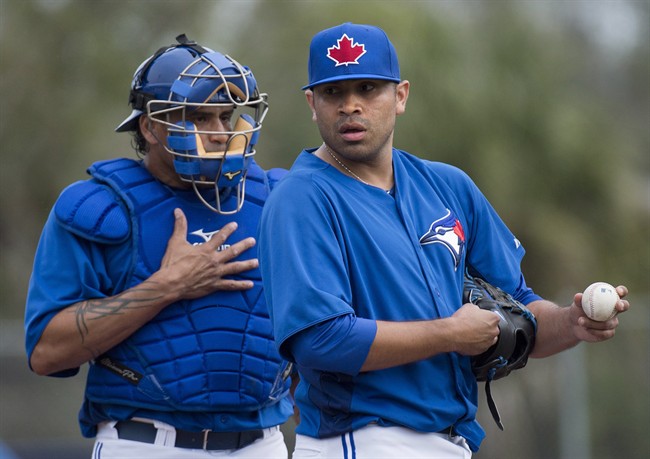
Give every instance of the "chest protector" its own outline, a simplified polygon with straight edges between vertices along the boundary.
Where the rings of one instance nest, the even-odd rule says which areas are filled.
[[[93,402],[125,405],[167,411],[228,411],[257,410],[278,400],[288,389],[288,382],[284,376],[286,365],[279,356],[272,338],[272,330],[263,293],[260,272],[256,269],[241,274],[236,278],[253,280],[254,288],[243,291],[219,291],[200,299],[177,302],[166,307],[152,320],[119,345],[94,361],[89,370],[86,396]],[[235,220],[239,226],[225,243],[231,244],[256,234],[261,211],[273,181],[272,175],[285,173],[278,169],[266,172],[253,163],[249,169],[246,185],[246,202],[236,215],[218,215],[195,199],[184,198],[154,179],[141,164],[128,158],[95,163],[89,170],[94,179],[80,184],[85,189],[69,202],[67,212],[69,221],[78,220],[71,226],[85,227],[90,239],[102,241],[107,236],[119,242],[130,240],[132,251],[131,274],[125,289],[137,285],[158,270],[174,225],[173,208],[182,208],[188,220],[188,242],[198,244],[206,241],[226,223]],[[97,202],[92,207],[96,212],[82,212],[83,204],[91,194]],[[252,249],[241,255],[241,260],[254,257]],[[123,237],[130,232],[130,239]],[[122,210],[116,210],[116,202]]]

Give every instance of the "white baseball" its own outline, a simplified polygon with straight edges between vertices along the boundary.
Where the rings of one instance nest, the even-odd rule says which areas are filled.
[[[597,321],[606,321],[614,317],[617,313],[615,306],[619,298],[615,288],[610,284],[603,282],[596,282],[587,287],[583,294],[581,303],[583,310],[588,317]]]

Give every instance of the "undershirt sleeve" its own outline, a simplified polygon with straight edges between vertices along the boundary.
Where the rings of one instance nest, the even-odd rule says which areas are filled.
[[[367,356],[377,331],[377,325],[375,320],[360,318],[352,314],[346,314],[317,324],[296,334],[284,343],[285,349],[295,360],[298,365],[321,371],[341,373],[354,376],[358,374]]]

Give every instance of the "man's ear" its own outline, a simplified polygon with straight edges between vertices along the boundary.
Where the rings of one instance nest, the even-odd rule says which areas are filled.
[[[156,144],[160,142],[153,131],[154,126],[150,119],[145,115],[141,115],[138,120],[141,133],[145,139],[149,144]]]
[[[396,115],[400,115],[404,113],[406,109],[406,105],[409,93],[410,85],[409,80],[403,80],[396,86],[396,96],[397,102],[396,111]]]
[[[307,102],[312,112],[312,121],[316,122],[317,118],[316,113],[314,106],[314,95],[312,90],[309,89],[305,91],[305,95],[307,100]]]

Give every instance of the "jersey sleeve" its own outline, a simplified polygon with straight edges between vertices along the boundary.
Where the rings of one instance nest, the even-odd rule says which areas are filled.
[[[53,212],[51,212],[43,229],[35,255],[33,269],[28,287],[25,315],[25,340],[28,362],[43,332],[52,318],[61,310],[75,303],[91,298],[101,298],[107,296],[102,289],[111,284],[104,266],[103,255],[98,245],[81,238],[64,229],[58,222]],[[51,376],[71,376],[77,373],[79,369],[72,369]]]
[[[310,327],[294,335],[285,342],[285,354],[291,356],[299,366],[327,372],[341,373],[353,376],[357,375],[364,363],[376,335],[377,327],[377,321],[370,319],[365,319],[349,314],[337,317]]]
[[[346,314],[355,313],[350,305],[351,293],[343,253],[338,241],[340,237],[338,229],[332,226],[336,219],[331,217],[332,207],[308,175],[290,175],[285,178],[271,194],[263,210],[258,241],[260,267],[264,284],[264,289],[278,347],[283,352],[282,344],[294,334],[318,323]]]
[[[518,301],[525,305],[538,300],[543,300],[543,298],[535,293],[531,288],[527,286],[524,277],[523,272],[520,277],[520,282],[517,289],[513,293],[512,291],[512,296]]]

